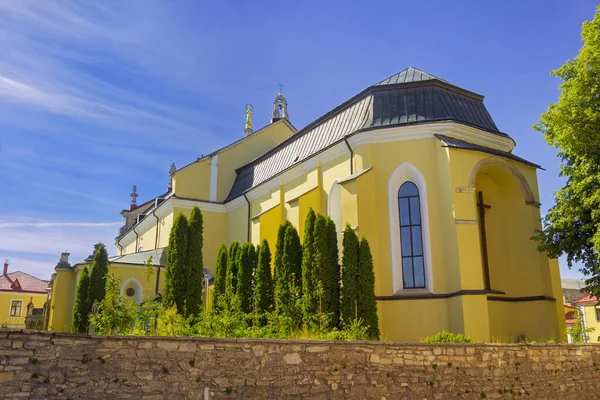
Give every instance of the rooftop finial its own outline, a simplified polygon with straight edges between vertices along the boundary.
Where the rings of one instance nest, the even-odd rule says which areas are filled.
[[[283,96],[281,92],[284,85],[278,84],[280,90],[279,93],[275,99],[273,103],[274,107],[271,120],[271,123],[278,121],[280,119],[284,119],[289,120],[289,116],[287,110],[287,100]]]
[[[170,192],[172,189],[173,174],[177,171],[175,164],[176,163],[172,163],[169,169],[169,174],[170,178],[169,179],[168,191]]]
[[[131,200],[130,208],[135,208],[137,205],[137,197],[138,199],[137,189],[136,185],[134,185],[130,194]]]
[[[244,132],[245,132],[245,136],[249,136],[253,133],[252,122],[253,107],[251,104],[246,104],[246,112],[245,110],[246,116],[246,120]]]

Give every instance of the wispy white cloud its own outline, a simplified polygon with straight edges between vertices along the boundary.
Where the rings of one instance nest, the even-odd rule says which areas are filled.
[[[120,222],[81,222],[57,221],[43,221],[21,222],[14,222],[4,221],[0,220],[0,228],[21,228],[25,227],[36,228],[61,227],[78,227],[82,228],[107,227],[117,227],[123,224]]]

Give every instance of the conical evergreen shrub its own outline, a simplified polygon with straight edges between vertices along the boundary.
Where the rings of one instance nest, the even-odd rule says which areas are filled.
[[[374,288],[375,280],[372,256],[367,239],[363,237],[360,242],[359,249],[358,277],[357,286],[357,310],[358,318],[363,320],[364,326],[368,327],[367,333],[371,339],[378,340],[380,335],[378,323],[377,305]]]
[[[186,306],[189,314],[195,315],[200,312],[202,301],[202,287],[204,275],[203,266],[203,217],[200,209],[196,205],[192,210],[189,222],[189,243],[188,247],[189,275],[187,282],[187,302]]]
[[[163,303],[167,308],[175,305],[179,313],[186,316],[187,284],[189,277],[188,259],[189,239],[189,226],[187,218],[182,213],[175,218],[169,237],[169,242],[167,256],[165,266],[165,284],[163,294]]]
[[[100,304],[104,298],[106,293],[105,287],[106,283],[106,276],[108,272],[108,255],[104,244],[98,243],[95,247],[95,251],[90,274],[90,286],[89,290],[90,306],[93,306],[94,303]]]
[[[340,309],[343,326],[350,326],[353,320],[358,317],[356,305],[357,301],[357,283],[359,255],[359,240],[354,230],[347,224],[343,234],[342,272],[341,299],[341,304]]]
[[[274,306],[274,290],[271,272],[271,254],[269,245],[266,239],[263,240],[259,248],[258,261],[255,277],[254,300],[254,309],[260,313],[269,312],[273,310]]]
[[[77,286],[76,297],[74,305],[73,318],[73,324],[72,331],[78,333],[88,333],[89,323],[89,315],[92,309],[92,305],[90,302],[89,289],[90,291],[90,277],[87,265],[83,270]]]
[[[227,269],[228,261],[228,250],[224,243],[222,244],[217,257],[216,268],[214,280],[214,286],[212,302],[212,306],[213,310],[217,311],[219,306],[223,300],[226,292]]]
[[[314,234],[316,215],[312,208],[308,212],[305,220],[304,233],[303,253],[302,260],[302,304],[303,324],[308,331],[313,331],[315,327],[315,316],[318,309],[318,299],[316,291],[315,280],[314,261],[315,254],[314,243]]]

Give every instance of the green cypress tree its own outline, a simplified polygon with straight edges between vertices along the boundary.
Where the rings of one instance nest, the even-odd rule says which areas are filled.
[[[250,243],[244,243],[241,247],[238,253],[237,260],[238,281],[237,282],[237,294],[242,311],[246,313],[251,313],[253,301],[252,294],[253,289],[252,286],[252,277],[254,264],[253,259],[255,257],[254,246]]]
[[[262,313],[273,311],[274,301],[274,292],[273,281],[271,273],[271,253],[267,239],[263,239],[258,256],[258,263],[255,275],[254,300],[254,308],[257,312]]]
[[[324,301],[327,311],[327,313],[330,317],[330,327],[339,327],[340,315],[340,273],[339,258],[337,238],[337,232],[335,224],[331,218],[326,218],[326,238],[327,248],[325,268],[323,272],[323,279]]]
[[[275,247],[274,264],[273,278],[275,282],[277,279],[278,270],[282,269],[282,264],[285,234],[287,227],[292,224],[287,220],[282,223],[279,227],[277,235],[277,239]]]
[[[347,224],[343,236],[342,271],[341,303],[340,308],[342,321],[345,326],[349,326],[357,316],[356,301],[357,303],[357,284],[359,253],[359,241],[357,236],[353,229]]]
[[[380,335],[378,323],[377,306],[374,287],[375,282],[373,262],[369,244],[366,238],[363,237],[360,242],[359,249],[358,277],[357,284],[357,317],[363,320],[364,326],[368,327],[367,333],[371,339],[378,340]]]
[[[214,288],[213,293],[212,304],[213,310],[218,311],[218,306],[224,297],[226,292],[227,269],[228,261],[228,250],[225,244],[222,244],[217,257],[216,268],[214,280]]]
[[[276,310],[282,310],[283,305],[286,304],[285,297],[286,299],[286,293],[290,293],[289,292],[285,278],[289,275],[287,271],[285,271],[285,266],[283,263],[285,240],[285,234],[287,227],[292,224],[286,221],[279,226],[277,237],[276,248],[274,258],[274,271],[273,275],[274,285],[274,302]]]
[[[326,270],[327,258],[327,220],[324,216],[317,214],[314,222],[313,239],[313,249],[314,253],[313,260],[313,281],[315,289],[320,285],[324,289],[324,271]],[[327,312],[323,298],[317,298],[316,301],[320,308],[319,311],[323,313]]]
[[[302,268],[302,248],[298,232],[293,225],[289,224],[286,229],[284,243],[284,247],[283,264],[285,264],[284,268],[288,273],[290,283],[298,289],[301,294]]]
[[[72,331],[78,333],[87,333],[89,326],[89,317],[92,307],[89,294],[90,284],[90,277],[88,268],[85,266],[83,271],[79,280],[77,288],[73,314],[73,324]]]
[[[106,280],[106,276],[108,272],[108,255],[104,245],[105,244],[99,243],[95,246],[95,251],[90,274],[89,302],[91,307],[95,303],[100,304],[104,298],[106,292],[105,288]]]
[[[167,256],[165,264],[165,285],[163,293],[163,302],[167,308],[175,305],[178,312],[184,315],[186,314],[187,286],[188,276],[189,270],[188,265],[187,253],[189,246],[189,226],[187,218],[182,213],[176,217],[169,235],[169,242]]]
[[[313,331],[314,327],[313,324],[316,313],[318,309],[318,299],[316,293],[315,279],[314,262],[315,253],[314,244],[314,234],[316,215],[312,208],[308,212],[305,221],[302,266],[302,305],[303,321],[306,329]]]
[[[202,286],[204,274],[203,269],[203,217],[200,209],[196,206],[194,206],[191,213],[189,223],[189,237],[188,252],[187,256],[189,261],[189,271],[187,283],[187,302],[186,307],[189,314],[195,315],[199,313],[202,305]]]
[[[237,260],[240,247],[239,242],[235,242],[231,243],[228,256],[227,263],[226,286],[225,291],[228,302],[230,302],[237,293],[238,271],[238,264]]]

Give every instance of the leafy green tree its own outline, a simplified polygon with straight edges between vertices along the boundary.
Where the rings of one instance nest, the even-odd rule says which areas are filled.
[[[561,176],[567,179],[565,186],[557,192],[554,206],[547,213],[544,220],[544,231],[535,237],[540,243],[539,250],[547,252],[550,257],[555,258],[566,255],[569,268],[575,263],[582,263],[581,271],[590,278],[587,281],[588,287],[596,296],[600,296],[600,118],[600,9],[599,5],[592,21],[583,23],[582,32],[583,46],[577,56],[551,73],[562,79],[560,99],[556,104],[551,104],[534,128],[543,133],[548,144],[559,149],[559,155],[562,159]]]
[[[226,291],[227,271],[228,265],[228,250],[224,243],[222,244],[217,257],[215,277],[214,278],[214,289],[213,293],[212,306],[215,311],[218,310],[219,304],[221,303],[221,299],[224,298]]]
[[[72,331],[78,333],[87,333],[89,328],[89,315],[92,309],[92,305],[90,302],[89,289],[90,291],[90,280],[89,271],[86,265],[83,270],[83,271],[79,280],[77,288],[73,314],[73,324]]]
[[[255,276],[254,299],[254,311],[261,313],[269,312],[273,310],[274,294],[273,282],[271,272],[271,253],[267,239],[263,239],[258,256],[258,263]]]
[[[135,317],[137,314],[138,305],[134,302],[120,295],[120,280],[112,274],[106,276],[106,281],[105,296],[99,305],[99,313],[91,315],[90,320],[95,329],[95,333],[100,334],[112,335],[121,331],[129,331],[133,329],[135,322]]]
[[[577,307],[574,312],[575,319],[575,323],[571,327],[567,329],[567,333],[571,336],[573,343],[581,343],[585,342],[589,338],[589,334],[595,331],[595,327],[589,327],[585,328],[583,322],[584,315],[582,311]]]
[[[314,331],[316,322],[315,317],[317,315],[318,305],[317,288],[315,282],[316,278],[314,268],[314,259],[315,255],[314,244],[314,234],[316,215],[312,208],[310,208],[305,219],[304,238],[302,260],[302,306],[303,322],[307,330]]]
[[[176,217],[170,232],[168,250],[165,265],[165,284],[163,298],[163,302],[167,308],[172,306],[176,306],[178,312],[184,315],[186,314],[187,288],[187,283],[189,275],[188,260],[189,238],[189,227],[187,218],[182,213]]]
[[[281,224],[278,229],[277,240],[275,249],[274,262],[274,271],[273,278],[276,283],[277,279],[278,271],[283,268],[282,261],[283,263],[283,258],[285,238],[285,232],[288,226],[292,224],[287,220]]]
[[[357,319],[361,319],[367,328],[367,333],[371,339],[378,340],[380,335],[378,323],[377,304],[375,294],[375,280],[372,256],[367,239],[363,237],[360,242],[359,249],[358,277],[357,284]]]
[[[98,243],[95,247],[95,251],[90,274],[89,302],[91,307],[95,303],[100,303],[104,298],[106,291],[105,287],[106,283],[106,276],[108,272],[108,255],[104,244]]]
[[[356,309],[357,295],[359,251],[359,240],[354,230],[347,224],[343,236],[342,271],[341,306],[341,316],[344,326],[349,326],[353,320],[358,318]]]
[[[189,273],[187,281],[187,286],[186,307],[189,314],[195,315],[200,312],[202,303],[202,287],[204,275],[203,266],[203,217],[200,209],[195,205],[191,212],[189,223],[189,231],[188,256]]]
[[[230,245],[227,263],[226,288],[225,287],[226,297],[229,303],[237,293],[238,273],[238,261],[237,263],[238,254],[240,250],[240,246],[239,242],[235,241]]]
[[[242,312],[249,313],[252,311],[253,299],[253,295],[252,278],[254,267],[255,252],[252,243],[244,243],[241,247],[237,255],[237,269],[238,273],[237,288],[237,294]]]

